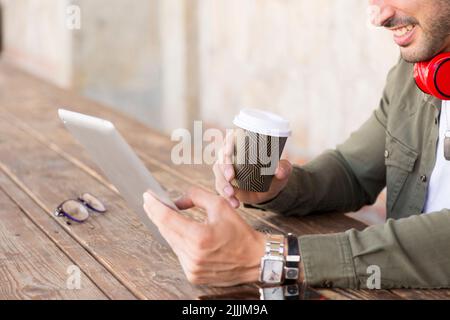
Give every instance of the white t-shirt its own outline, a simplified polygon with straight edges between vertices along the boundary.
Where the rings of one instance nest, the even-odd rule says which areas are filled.
[[[439,137],[436,155],[437,155],[436,162],[428,187],[426,203],[424,209],[424,213],[430,213],[440,211],[444,209],[450,209],[450,161],[446,160],[444,156],[444,145],[445,133],[450,130],[450,126],[448,128],[447,117],[450,124],[450,101],[443,101],[442,105],[442,109],[440,117],[439,133]]]

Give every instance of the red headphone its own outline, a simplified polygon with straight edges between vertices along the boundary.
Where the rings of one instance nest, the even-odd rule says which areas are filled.
[[[441,100],[450,100],[450,52],[444,53],[438,55],[429,61],[416,63],[414,67],[414,76],[417,86],[425,93],[433,96]]]

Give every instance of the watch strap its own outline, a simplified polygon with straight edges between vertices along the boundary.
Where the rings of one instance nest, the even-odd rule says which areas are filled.
[[[298,239],[297,237],[291,234],[288,234],[287,239],[287,249],[286,262],[286,266],[292,268],[298,268],[298,265],[300,261],[300,253]]]
[[[285,262],[285,239],[284,235],[268,235],[266,239],[265,255],[261,258],[260,279],[261,283],[273,283],[275,282],[270,282],[266,279],[264,279],[264,273],[267,261],[274,261],[281,262],[283,265],[278,283],[282,283],[284,274]]]
[[[267,238],[266,243],[265,254],[266,256],[279,257],[284,257],[285,253],[285,237],[282,235],[269,235]]]
[[[300,272],[299,266],[301,258],[300,254],[298,238],[292,234],[287,234],[287,249],[285,266],[284,271],[284,278],[286,283],[297,283],[299,276],[299,270]]]

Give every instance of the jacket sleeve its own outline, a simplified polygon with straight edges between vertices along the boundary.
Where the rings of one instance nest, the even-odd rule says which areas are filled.
[[[335,149],[326,152],[304,166],[295,166],[287,185],[276,198],[268,202],[252,206],[260,209],[267,210],[286,215],[304,215],[314,212],[346,212],[359,210],[363,206],[372,204],[376,201],[377,197],[386,185],[386,177],[385,158],[387,115],[394,78],[399,64],[390,71],[385,89],[379,106],[368,120],[363,124],[361,128],[351,135],[349,139]]]
[[[381,289],[405,288],[422,289],[450,288],[450,210],[446,209],[440,212],[415,216],[397,220],[389,220],[383,225],[372,226],[362,231],[351,230],[340,234],[301,236],[299,241],[305,276],[305,280],[308,285],[319,287],[332,287],[365,289],[368,283],[373,284],[371,276],[375,270],[379,270]]]
[[[287,185],[279,195],[270,202],[255,206],[255,207],[285,215],[304,215],[314,212],[346,212],[355,211],[366,205],[374,203],[377,197],[386,184],[384,160],[385,131],[374,114],[367,122],[342,145],[335,150],[325,152],[316,159],[301,167],[295,166]],[[367,143],[367,137],[370,137],[371,143]]]

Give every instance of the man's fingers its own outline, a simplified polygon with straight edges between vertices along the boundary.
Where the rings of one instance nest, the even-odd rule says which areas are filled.
[[[217,162],[216,162],[213,167],[213,171],[215,176],[216,190],[218,193],[224,197],[230,197],[234,195],[234,190],[230,183],[226,179],[222,170],[221,165]],[[234,176],[234,172],[233,170],[233,174]]]
[[[190,209],[194,207],[194,205],[192,201],[189,197],[185,196],[183,196],[175,201],[175,205],[181,210],[186,210]]]
[[[222,196],[226,197],[224,190],[228,183],[225,179],[219,167],[219,163],[217,161],[213,166],[213,171],[215,178],[215,187],[217,192]]]
[[[153,196],[149,191],[144,194],[144,208],[146,212],[149,217],[155,224],[161,232],[161,233],[165,233],[164,236],[172,236],[172,233],[176,233],[180,235],[186,234],[187,230],[191,230],[191,228],[196,228],[201,227],[199,223],[184,216],[171,209],[162,203]]]
[[[236,196],[236,191],[230,183],[230,182],[226,181],[220,168],[220,166],[218,162],[216,162],[216,163],[213,167],[214,174],[216,179],[215,186],[217,192],[228,201],[233,208],[238,208],[240,205],[240,203]],[[234,170],[233,172],[233,177],[234,175]]]
[[[225,140],[225,144],[224,145],[219,152],[218,160],[216,162],[218,168],[221,172],[226,181],[230,181],[234,178],[235,174],[233,166],[233,162],[232,158],[234,153],[234,135],[231,131],[227,136]]]
[[[211,208],[219,201],[220,197],[216,195],[206,191],[200,188],[196,188],[194,187],[189,189],[187,196],[193,204],[194,206],[207,210]]]
[[[233,163],[232,160],[234,152],[234,134],[233,132],[229,132],[226,137],[224,141],[224,143],[218,153],[218,162],[221,164],[227,164],[229,165]]]
[[[185,196],[175,201],[176,206],[181,210],[187,210],[192,208],[196,206],[195,205],[192,200],[189,197]],[[227,198],[226,199],[230,204],[233,208],[239,208],[240,204],[240,202],[235,196]]]
[[[214,222],[218,221],[222,218],[222,214],[225,213],[226,209],[230,208],[230,204],[224,198],[208,192],[202,189],[198,188],[191,188],[188,193],[189,197],[195,206],[205,209],[208,215],[208,222]]]
[[[220,168],[223,173],[224,177],[225,178],[227,182],[231,182],[234,178],[235,176],[235,172],[233,166],[234,165],[228,164],[223,164],[219,166],[221,167]]]
[[[224,149],[223,147],[224,156],[226,160],[230,160],[230,161],[225,163],[230,164],[231,164],[232,157],[234,153],[234,131],[230,131],[226,136],[225,140]]]
[[[239,201],[235,197],[235,191],[230,182],[235,178],[235,172],[232,163],[232,158],[234,151],[234,131],[232,131],[227,133],[224,144],[219,152],[219,156],[216,162],[213,167],[213,171],[215,176],[215,186],[216,190],[222,197],[226,198],[233,207],[239,207]]]
[[[240,202],[236,197],[232,197],[228,199],[227,199],[231,206],[236,209],[239,208],[240,204]]]

